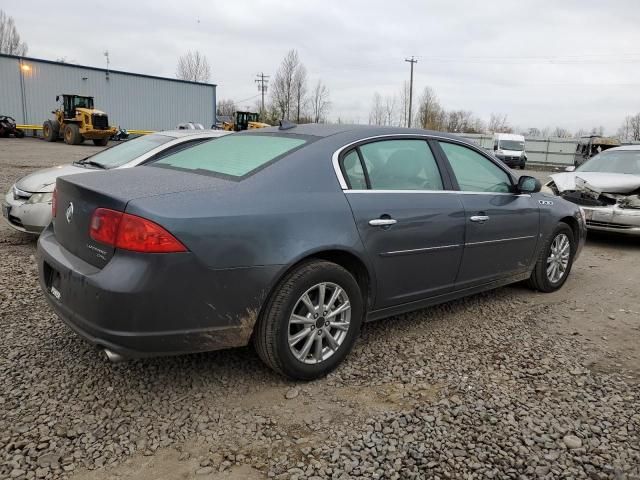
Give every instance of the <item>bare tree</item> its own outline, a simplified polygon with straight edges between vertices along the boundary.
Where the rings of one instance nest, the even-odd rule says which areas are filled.
[[[273,109],[277,111],[281,119],[289,119],[292,111],[295,107],[296,94],[295,83],[296,73],[299,69],[300,62],[297,51],[292,48],[287,54],[283,60],[276,74],[272,83],[271,96],[272,105]]]
[[[236,105],[234,101],[229,99],[222,99],[217,102],[217,106],[216,111],[217,115],[232,116],[238,110]]]
[[[208,82],[211,75],[211,70],[208,62],[206,56],[197,51],[190,51],[179,58],[176,74],[176,77],[183,80],[198,82]]]
[[[301,114],[305,108],[307,91],[307,74],[306,67],[301,63],[299,63],[294,74],[294,94],[296,105],[296,122],[301,123]]]
[[[376,125],[384,125],[385,119],[385,109],[383,103],[382,96],[377,92],[375,92],[373,97],[372,106],[369,116],[369,124]]]
[[[28,49],[28,45],[24,42],[22,42],[19,34],[16,28],[13,17],[8,16],[3,10],[0,10],[0,53],[19,56],[26,56]]]
[[[416,120],[416,124],[423,128],[431,130],[442,130],[445,128],[444,121],[444,112],[434,91],[431,87],[425,87],[418,101],[418,111]]]
[[[635,115],[628,117],[629,121],[630,130],[630,134],[628,140],[633,141],[640,141],[640,113],[635,114]]]
[[[490,116],[489,122],[487,126],[487,133],[512,133],[513,129],[509,126],[506,114],[498,114],[492,113]]]
[[[397,100],[396,96],[386,96],[384,102],[384,113],[385,117],[384,120],[384,124],[390,126],[395,125]]]
[[[536,127],[532,127],[527,129],[526,135],[533,137],[538,137],[542,136],[541,130]]]
[[[312,119],[314,123],[319,123],[325,120],[325,117],[330,107],[329,92],[328,88],[319,79],[312,93],[311,103],[312,113]]]
[[[594,135],[603,136],[604,134],[604,128],[603,126],[599,126],[597,127],[593,127],[590,132],[590,135]]]
[[[562,127],[556,127],[553,131],[552,136],[562,138],[569,138],[571,137],[571,133],[566,129]]]
[[[402,87],[400,91],[399,102],[400,113],[399,124],[397,124],[401,127],[406,127],[408,123],[409,96],[409,82],[404,81]]]

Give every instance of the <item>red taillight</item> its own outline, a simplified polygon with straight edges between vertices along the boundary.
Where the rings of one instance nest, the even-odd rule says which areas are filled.
[[[54,186],[54,190],[52,196],[52,201],[51,205],[52,211],[52,217],[56,217],[57,207],[57,190]]]
[[[153,253],[164,253],[183,252],[187,251],[186,247],[171,234],[158,224],[138,216],[99,207],[93,214],[90,225],[90,237],[96,241],[119,248],[138,252]]]

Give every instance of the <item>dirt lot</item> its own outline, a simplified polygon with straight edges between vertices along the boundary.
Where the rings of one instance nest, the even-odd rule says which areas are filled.
[[[303,385],[285,381],[263,366],[251,348],[109,365],[96,350],[71,333],[48,308],[39,291],[34,261],[35,239],[1,225],[0,234],[0,478],[144,479],[205,478],[213,479],[314,478],[640,478],[640,239],[591,235],[564,289],[546,296],[518,285],[365,326],[356,348],[343,366],[325,379]],[[30,139],[0,139],[0,191],[6,192],[15,179],[35,169],[79,159],[98,149],[92,146],[71,147]]]

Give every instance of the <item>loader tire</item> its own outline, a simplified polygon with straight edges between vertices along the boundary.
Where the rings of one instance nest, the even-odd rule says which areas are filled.
[[[64,140],[66,144],[73,145],[78,145],[82,143],[84,139],[80,133],[78,125],[73,124],[67,124],[64,130]]]
[[[46,141],[53,142],[57,141],[59,136],[59,127],[60,129],[59,123],[55,120],[46,120],[43,125],[43,137]]]

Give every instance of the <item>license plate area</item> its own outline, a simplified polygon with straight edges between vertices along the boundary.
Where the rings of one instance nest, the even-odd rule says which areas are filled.
[[[62,296],[61,291],[61,280],[60,273],[52,267],[46,262],[43,263],[43,269],[45,284],[47,291],[55,298],[60,301]]]

